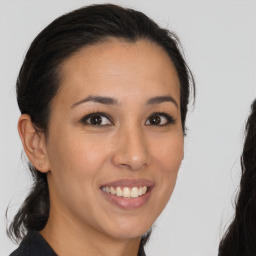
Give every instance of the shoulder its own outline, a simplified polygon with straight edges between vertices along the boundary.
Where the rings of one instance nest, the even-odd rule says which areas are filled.
[[[10,256],[35,256],[33,255],[40,256],[57,256],[57,255],[52,249],[49,245],[40,234],[39,232],[35,231],[29,231],[28,233],[23,239],[19,246],[15,251],[10,254]]]

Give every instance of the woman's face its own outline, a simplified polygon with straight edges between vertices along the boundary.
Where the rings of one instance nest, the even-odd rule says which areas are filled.
[[[48,180],[50,193],[51,209],[55,219],[66,225],[90,232],[99,232],[110,237],[126,239],[138,237],[148,230],[166,205],[173,191],[179,167],[183,157],[183,134],[180,113],[180,96],[179,81],[174,67],[165,51],[154,43],[144,40],[133,43],[114,39],[84,48],[64,62],[61,71],[62,78],[60,90],[53,100],[49,125],[49,133],[46,144],[47,160],[49,165]]]

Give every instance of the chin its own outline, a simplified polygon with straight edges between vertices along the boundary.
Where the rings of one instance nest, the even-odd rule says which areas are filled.
[[[118,225],[114,225],[117,227],[114,229],[112,229],[112,236],[121,239],[131,239],[140,237],[144,234],[148,232],[153,224],[153,222],[147,223],[142,222],[140,217],[140,220],[135,223],[132,223],[128,220],[123,220],[123,222],[122,223],[118,223]]]

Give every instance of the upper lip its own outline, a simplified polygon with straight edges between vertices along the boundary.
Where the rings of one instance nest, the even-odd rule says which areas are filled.
[[[154,182],[150,180],[146,179],[121,179],[117,180],[103,184],[101,187],[135,187],[141,187],[145,186],[150,187],[154,186]]]

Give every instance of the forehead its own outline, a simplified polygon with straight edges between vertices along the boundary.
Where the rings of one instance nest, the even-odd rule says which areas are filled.
[[[83,96],[98,94],[108,94],[119,93],[119,95],[138,94],[173,94],[177,96],[177,100],[179,103],[179,82],[176,70],[167,53],[159,45],[147,40],[139,40],[135,42],[128,42],[124,40],[114,39],[109,39],[107,41],[84,47],[77,52],[63,63],[61,69],[61,75],[62,79],[60,94],[68,94],[69,99],[71,97],[77,100],[78,95]]]

